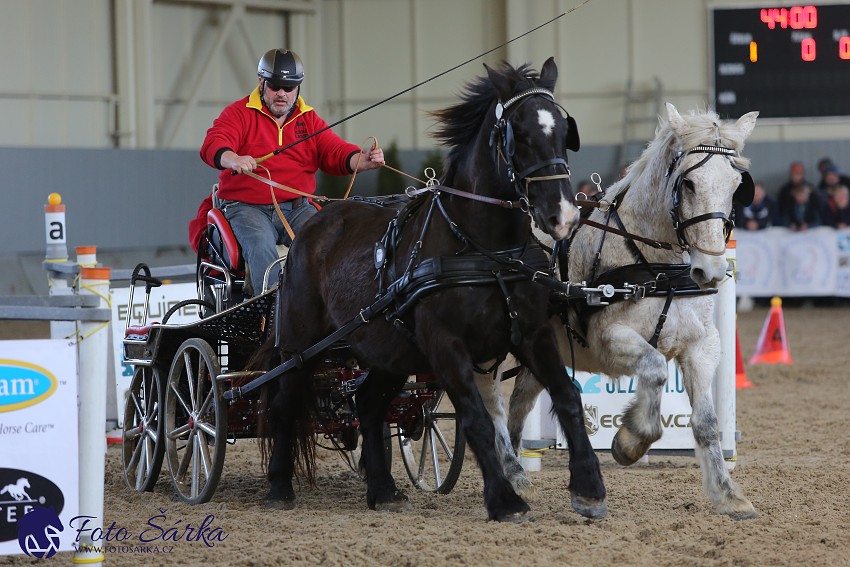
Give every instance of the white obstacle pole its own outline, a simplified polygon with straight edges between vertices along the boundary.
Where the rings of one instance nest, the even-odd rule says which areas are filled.
[[[735,302],[736,296],[735,284],[736,268],[736,242],[733,234],[727,245],[726,256],[732,276],[727,278],[720,284],[715,302],[715,323],[720,335],[720,360],[713,383],[713,400],[718,419],[718,427],[721,437],[721,449],[728,469],[733,470],[737,458],[736,443],[736,310]]]
[[[65,218],[65,206],[61,201],[61,195],[52,192],[48,197],[48,203],[44,206],[46,247],[45,263],[67,263],[68,259],[66,227]],[[48,296],[74,295],[73,285],[69,285],[68,277],[52,270],[47,270],[48,278]],[[76,332],[76,321],[50,321],[50,336],[54,339],[70,339]]]
[[[79,322],[78,350],[79,354],[79,385],[78,389],[79,411],[78,427],[79,439],[79,505],[81,515],[93,517],[89,525],[92,529],[88,534],[103,532],[104,482],[106,443],[105,431],[107,387],[107,360],[109,339],[108,322],[94,322]],[[109,309],[110,268],[82,267],[80,271],[79,295],[95,295],[101,298],[99,307]],[[104,559],[101,549],[105,540],[92,541],[90,536],[82,536],[79,542],[80,550],[75,553],[73,563],[102,563]]]
[[[521,437],[520,450],[520,462],[525,470],[531,472],[540,471],[542,468],[542,454],[531,452],[535,448],[530,447],[526,447],[526,443],[538,441],[542,438],[542,429],[541,425],[542,413],[541,402],[542,404],[542,394],[539,394],[536,399],[531,411],[527,416],[524,423]]]

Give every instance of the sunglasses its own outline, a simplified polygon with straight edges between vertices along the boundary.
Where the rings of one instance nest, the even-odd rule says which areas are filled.
[[[290,93],[295,90],[298,86],[290,86],[278,85],[271,83],[267,81],[266,86],[270,91],[277,92],[283,89],[285,93]]]

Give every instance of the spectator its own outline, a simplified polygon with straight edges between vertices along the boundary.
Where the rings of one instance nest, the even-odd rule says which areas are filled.
[[[805,168],[802,162],[796,161],[790,164],[789,169],[789,176],[788,181],[779,188],[778,193],[778,211],[781,218],[785,219],[791,214],[790,211],[794,205],[794,200],[791,195],[792,189],[796,186],[804,183],[808,184],[805,178]]]
[[[735,203],[735,220],[736,226],[739,226],[746,230],[758,230],[767,228],[778,224],[776,203],[771,196],[767,194],[761,181],[754,184],[754,194],[753,201],[750,205],[746,206]]]
[[[801,183],[793,186],[790,192],[791,203],[783,217],[784,224],[790,229],[794,231],[802,231],[822,225],[822,203],[817,193],[813,191],[811,185],[807,183]]]
[[[827,185],[830,185],[827,181],[827,172],[834,170],[838,176],[838,182],[843,185],[850,187],[850,177],[842,174],[839,169],[829,157],[823,157],[818,163],[818,168],[821,178],[818,184],[818,190],[822,191],[826,191]],[[834,181],[831,185],[835,185]]]
[[[845,185],[837,185],[828,201],[824,210],[825,214],[824,224],[837,228],[847,228],[850,224],[850,189]]]
[[[850,186],[850,179],[842,175],[836,165],[830,164],[824,168],[823,175],[819,187],[821,193],[821,197],[825,200],[830,199],[836,188],[842,185],[846,186]]]

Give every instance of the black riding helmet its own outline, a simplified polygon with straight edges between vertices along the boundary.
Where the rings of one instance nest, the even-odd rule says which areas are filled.
[[[302,62],[298,55],[291,51],[283,48],[279,48],[268,51],[263,55],[258,64],[258,75],[270,83],[277,86],[292,87],[299,86],[302,82],[304,78],[304,71]]]

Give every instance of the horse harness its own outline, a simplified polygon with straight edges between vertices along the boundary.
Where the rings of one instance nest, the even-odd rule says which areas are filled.
[[[405,201],[374,248],[374,265],[379,286],[375,301],[360,311],[355,317],[319,342],[300,352],[289,352],[290,359],[245,386],[234,388],[224,394],[226,399],[236,399],[293,368],[303,366],[304,362],[345,338],[376,316],[381,315],[412,337],[412,332],[402,318],[420,296],[428,292],[455,286],[484,285],[498,285],[505,298],[511,325],[511,342],[518,345],[521,339],[516,311],[506,283],[529,280],[541,283],[558,292],[561,297],[585,297],[585,292],[579,287],[565,283],[554,277],[549,269],[549,260],[541,248],[530,242],[512,250],[492,251],[488,250],[463,233],[447,212],[440,197],[444,193],[509,209],[518,209],[531,215],[533,209],[527,196],[531,182],[569,178],[570,174],[566,159],[558,157],[535,164],[516,173],[513,161],[514,147],[513,129],[507,111],[533,96],[545,96],[554,102],[554,95],[546,89],[534,87],[517,94],[504,103],[498,101],[495,108],[496,122],[490,136],[490,147],[498,140],[498,145],[494,150],[494,159],[498,165],[500,157],[507,165],[507,175],[519,198],[515,201],[501,200],[440,185],[433,178],[424,189],[408,190],[405,195],[386,198],[353,198],[375,206],[394,207]],[[435,211],[445,219],[453,235],[467,248],[474,250],[447,257],[433,257],[419,261],[419,254]],[[400,275],[395,273],[394,257],[405,225],[426,201],[430,202],[419,236],[411,250],[405,269]],[[579,142],[574,119],[567,114],[568,128],[566,147],[577,150]],[[534,177],[530,176],[544,167],[562,165],[566,168],[566,173]],[[427,199],[421,197],[426,193],[431,196]]]
[[[628,232],[617,211],[629,188],[627,187],[614,202],[599,199],[578,201],[579,205],[586,207],[580,223],[600,229],[604,231],[594,258],[589,285],[618,285],[637,281],[647,297],[665,297],[665,302],[652,336],[648,341],[651,346],[656,347],[674,297],[709,295],[718,293],[716,289],[701,290],[689,275],[690,265],[681,263],[671,264],[649,263],[634,242],[638,241],[659,249],[673,250],[676,245],[647,238]],[[726,252],[708,251],[688,242],[684,229],[691,225],[713,219],[722,219],[727,242],[734,224],[731,216],[719,211],[711,212],[682,220],[680,214],[682,188],[690,172],[702,166],[715,155],[733,157],[738,154],[735,150],[721,146],[699,145],[689,150],[677,152],[671,162],[664,177],[669,178],[685,156],[696,153],[707,154],[698,163],[678,174],[672,183],[673,204],[670,213],[678,241],[678,246],[683,252],[693,248],[705,254],[718,256]],[[616,268],[598,275],[605,237],[608,232],[624,237],[628,249],[637,263]],[[733,199],[743,202],[752,201],[753,181],[749,172],[733,165],[741,173],[742,179]],[[569,277],[565,270],[571,238],[568,242],[556,243],[556,254],[560,259],[562,281]],[[589,213],[593,207],[606,211],[605,224],[588,220]],[[575,307],[579,321],[585,322],[594,306],[584,304]],[[585,327],[579,333],[573,332],[580,341],[584,341]],[[562,311],[562,320],[567,321]]]

